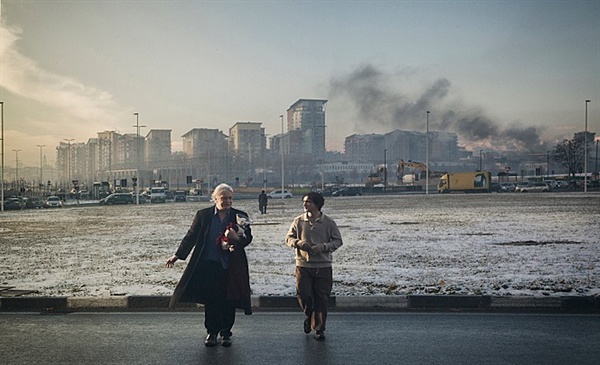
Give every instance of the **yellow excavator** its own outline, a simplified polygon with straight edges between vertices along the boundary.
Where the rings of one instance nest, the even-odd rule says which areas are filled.
[[[417,176],[422,179],[426,178],[427,171],[429,171],[429,177],[439,177],[447,172],[442,172],[428,170],[427,166],[423,163],[412,161],[408,161],[406,162],[401,158],[398,163],[397,177],[399,182],[402,182],[405,174],[405,169],[410,168],[408,169],[420,170],[420,174]]]

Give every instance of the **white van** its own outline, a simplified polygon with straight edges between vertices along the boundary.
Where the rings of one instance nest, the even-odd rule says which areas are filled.
[[[164,203],[166,200],[165,188],[163,187],[154,187],[150,188],[150,199],[151,203]]]

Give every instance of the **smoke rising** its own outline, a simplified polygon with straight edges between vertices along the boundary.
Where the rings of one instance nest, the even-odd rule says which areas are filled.
[[[354,131],[370,130],[369,125],[375,124],[390,131],[395,129],[423,131],[423,121],[428,110],[438,117],[430,119],[430,131],[457,133],[460,143],[469,146],[484,146],[501,150],[543,151],[546,147],[542,143],[536,127],[502,127],[487,117],[480,111],[469,111],[474,108],[454,104],[450,106],[446,99],[451,90],[451,82],[444,78],[440,78],[427,87],[424,92],[416,97],[408,97],[407,86],[396,84],[390,85],[393,76],[383,72],[369,63],[359,67],[348,75],[331,79],[329,99],[333,102],[339,101],[350,105],[355,111]]]

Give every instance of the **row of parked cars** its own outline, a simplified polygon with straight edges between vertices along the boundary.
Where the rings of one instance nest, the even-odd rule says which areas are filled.
[[[549,181],[535,182],[506,182],[495,184],[494,190],[500,192],[520,192],[524,193],[529,192],[549,192],[555,190],[564,189],[568,188],[568,184],[566,181],[562,181],[548,180]]]
[[[63,206],[62,200],[57,196],[50,196],[45,198],[34,196],[32,197],[12,197],[4,199],[4,209],[7,210],[33,209],[52,208],[59,208]]]
[[[161,202],[172,201],[177,202],[200,201],[202,197],[201,193],[196,191],[190,191],[189,193],[185,191],[178,191],[170,192],[166,193],[163,193],[161,199],[152,198],[152,195],[146,193],[138,194],[126,192],[114,193],[107,196],[99,201],[99,205],[115,205],[138,204],[136,203],[144,204],[148,202]]]
[[[332,196],[336,197],[341,196],[361,196],[363,193],[361,187],[344,187],[339,189],[326,189],[322,191],[318,191],[324,196]],[[292,198],[293,194],[291,191],[278,189],[267,193],[268,198],[280,199],[283,198]]]

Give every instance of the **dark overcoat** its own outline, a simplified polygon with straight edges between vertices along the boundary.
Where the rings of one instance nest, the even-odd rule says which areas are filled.
[[[175,254],[180,260],[185,260],[193,249],[192,255],[178,283],[170,300],[169,308],[173,309],[179,302],[191,302],[205,304],[202,298],[206,297],[205,293],[192,293],[189,284],[202,263],[200,259],[203,250],[206,244],[217,244],[213,242],[207,242],[210,226],[215,210],[215,205],[208,208],[202,209],[197,212],[191,226],[179,246]],[[246,237],[240,239],[233,252],[225,251],[229,256],[228,284],[227,293],[228,299],[235,302],[236,308],[243,309],[246,314],[251,314],[251,306],[248,261],[244,248],[252,241],[251,227],[247,226],[245,233]],[[245,212],[230,207],[228,218],[228,222],[236,223],[236,214],[248,216]]]

